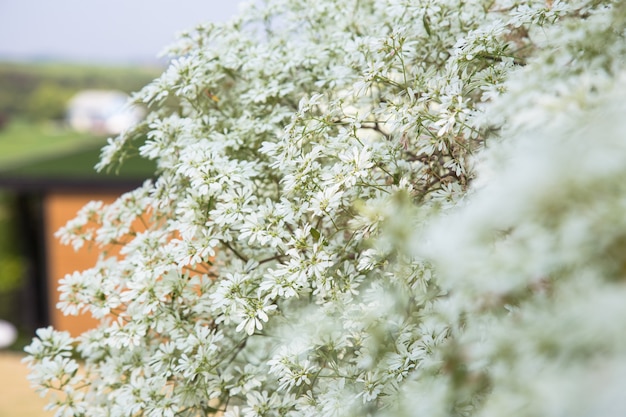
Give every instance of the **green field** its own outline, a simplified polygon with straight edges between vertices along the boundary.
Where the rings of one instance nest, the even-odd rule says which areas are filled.
[[[75,132],[58,123],[52,122],[32,122],[25,120],[14,120],[6,126],[6,128],[0,131],[0,171],[13,168],[24,163],[42,158],[47,158],[77,150],[85,147],[102,146],[105,142],[105,138],[82,133]]]
[[[40,124],[18,121],[10,124],[5,130],[0,131],[0,179],[9,177],[36,178],[51,178],[64,179],[81,178],[140,179],[144,179],[153,175],[156,168],[154,162],[136,156],[131,157],[121,166],[110,172],[96,172],[94,167],[99,160],[100,152],[106,141],[106,137],[75,132],[62,126],[49,123]]]

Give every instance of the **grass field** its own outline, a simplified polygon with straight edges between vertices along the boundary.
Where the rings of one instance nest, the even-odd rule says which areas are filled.
[[[21,120],[13,120],[5,129],[0,131],[0,170],[10,168],[24,160],[32,160],[41,157],[47,157],[72,151],[89,145],[104,144],[104,138],[76,132],[51,122],[36,124]]]
[[[33,178],[55,178],[59,179],[86,178],[132,179],[141,180],[151,177],[154,173],[156,168],[154,162],[140,157],[136,154],[130,153],[129,159],[121,168],[117,168],[111,171],[96,172],[94,167],[99,160],[101,148],[106,144],[105,136],[95,136],[76,132],[66,128],[49,124],[30,124],[22,120],[12,122],[5,130],[0,131],[0,178],[12,177]]]
[[[44,398],[39,397],[30,386],[30,384],[26,378],[28,373],[26,365],[21,362],[23,355],[15,352],[0,352],[0,417],[51,417],[55,413],[43,409],[47,402]]]

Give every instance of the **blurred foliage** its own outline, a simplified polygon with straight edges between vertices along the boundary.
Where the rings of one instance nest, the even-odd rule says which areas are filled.
[[[0,265],[0,292],[8,292],[17,289],[21,282],[21,278],[23,271],[23,262],[17,255],[5,256],[8,254],[3,253],[3,259]]]
[[[33,115],[35,119],[62,119],[65,115],[65,110],[66,104],[75,92],[71,89],[64,87],[51,80],[45,80],[32,92],[27,103],[26,115]]]
[[[77,92],[84,89],[116,89],[129,93],[138,90],[155,78],[162,71],[157,67],[101,67],[60,63],[22,63],[0,62],[0,119],[9,120],[18,116],[33,121],[38,121],[63,118],[65,114],[66,103]]]
[[[0,295],[11,293],[19,288],[24,271],[24,262],[19,252],[19,248],[16,244],[16,232],[15,223],[12,214],[12,206],[14,202],[14,196],[4,192],[0,192],[0,291]],[[0,318],[7,317],[8,313],[8,307],[6,301],[0,309]]]
[[[18,283],[21,270],[17,249],[15,244],[14,227],[14,223],[12,219],[10,207],[13,202],[13,197],[6,193],[0,191],[0,229],[4,231],[0,235],[0,253],[2,253],[2,262],[0,262],[0,292],[13,289],[13,285]],[[19,278],[14,278],[15,274]]]

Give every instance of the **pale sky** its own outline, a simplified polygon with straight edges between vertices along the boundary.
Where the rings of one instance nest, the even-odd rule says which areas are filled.
[[[191,28],[198,23],[212,21],[225,21],[237,14],[240,0],[0,0],[0,59],[50,58],[84,62],[118,63],[143,61],[154,59],[163,48],[174,41],[176,33]]]

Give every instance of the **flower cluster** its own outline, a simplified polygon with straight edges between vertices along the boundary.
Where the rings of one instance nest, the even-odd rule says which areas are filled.
[[[164,74],[133,97],[150,110],[145,121],[107,143],[98,169],[119,164],[132,149],[157,163],[157,177],[108,206],[93,202],[57,234],[67,245],[98,245],[103,253],[94,268],[62,278],[60,308],[67,314],[90,313],[101,325],[75,338],[45,328],[27,349],[33,380],[44,392],[57,389],[63,396],[52,401],[59,415],[110,416],[256,416],[563,415],[607,415],[625,382],[624,293],[624,188],[623,115],[626,8],[617,1],[399,0],[269,0],[262,5],[253,2],[229,23],[198,26],[171,47],[172,62]],[[603,395],[588,392],[605,375]],[[620,416],[623,403],[610,411]],[[592,369],[592,379],[580,378]]]

